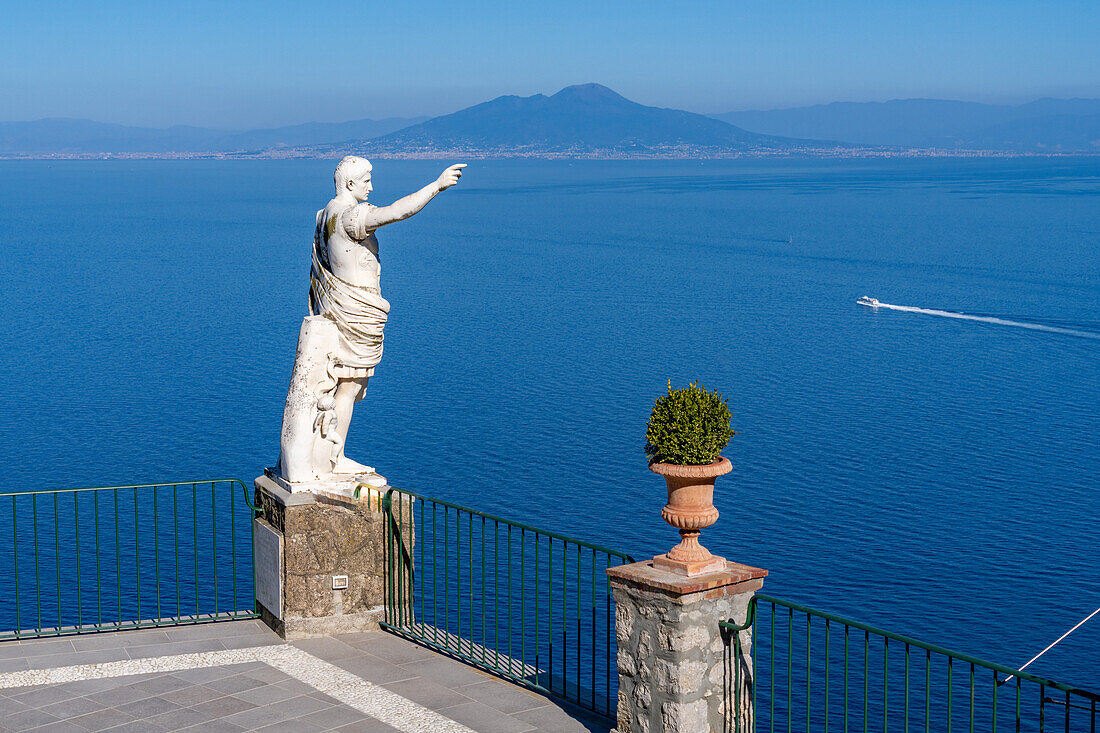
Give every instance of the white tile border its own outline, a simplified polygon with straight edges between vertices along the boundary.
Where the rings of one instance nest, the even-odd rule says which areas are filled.
[[[452,720],[295,647],[287,645],[274,645],[232,650],[205,652],[45,669],[0,673],[0,689],[57,684],[87,680],[154,673],[168,673],[198,668],[262,662],[367,715],[406,733],[475,733],[471,729]]]

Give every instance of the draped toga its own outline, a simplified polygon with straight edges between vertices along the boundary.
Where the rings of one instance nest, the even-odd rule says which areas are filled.
[[[361,378],[371,376],[383,353],[383,329],[387,321],[390,305],[381,295],[378,288],[358,286],[341,279],[332,272],[327,251],[329,234],[323,221],[319,221],[314,240],[310,282],[309,303],[310,315],[323,315],[338,326],[340,351],[336,356],[335,376],[343,378]]]

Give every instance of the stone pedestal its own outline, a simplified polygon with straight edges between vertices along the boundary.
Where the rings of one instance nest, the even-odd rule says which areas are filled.
[[[751,630],[740,631],[737,639],[722,635],[719,621],[745,622],[750,597],[760,588],[768,571],[730,562],[720,571],[689,577],[654,566],[652,561],[614,567],[608,570],[616,606],[617,661],[619,674],[618,733],[647,733],[752,730],[751,687],[752,683]]]
[[[264,621],[283,637],[289,639],[375,629],[384,614],[385,516],[379,509],[379,494],[363,489],[361,501],[349,496],[318,491],[290,493],[267,475],[255,479],[255,505],[261,508],[255,521],[256,595]]]

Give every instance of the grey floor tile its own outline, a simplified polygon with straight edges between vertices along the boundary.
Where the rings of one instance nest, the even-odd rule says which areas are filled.
[[[387,632],[377,631],[351,635],[347,635],[346,643],[380,658],[395,664],[403,664],[435,656],[436,652],[408,640]],[[335,637],[344,640],[345,636]]]
[[[292,719],[331,707],[330,703],[307,694],[288,698],[265,706],[269,709],[276,711],[279,715],[286,719]]]
[[[167,636],[173,641],[185,641],[201,639],[222,639],[237,636],[257,634],[265,631],[272,636],[279,637],[265,625],[258,625],[256,621],[246,620],[245,621],[217,622],[183,625],[166,629]]]
[[[271,646],[285,644],[286,642],[274,633],[259,633],[253,634],[219,638],[219,640],[226,649],[241,649],[262,646]]]
[[[545,706],[551,704],[547,698],[534,692],[501,680],[493,679],[457,688],[458,692],[503,712],[510,714]]]
[[[368,718],[366,720],[346,725],[336,729],[340,733],[400,733],[399,729],[394,728],[380,721]]]
[[[21,731],[59,721],[56,717],[36,709],[31,709],[25,711],[6,716],[3,718],[3,725],[6,730],[15,731]]]
[[[132,687],[128,685],[121,686],[93,693],[89,693],[87,697],[107,707],[115,707],[153,696],[148,693]]]
[[[176,690],[162,693],[161,697],[182,706],[188,707],[224,696],[225,694],[203,685],[189,683],[181,680]]]
[[[304,722],[318,726],[326,730],[352,723],[361,721],[369,717],[360,711],[345,705],[338,705],[297,718],[294,722]]]
[[[4,695],[0,695],[0,721],[2,721],[6,716],[32,709],[32,707]]]
[[[315,691],[314,688],[297,679],[289,678],[273,684],[273,686],[286,691],[289,696],[294,696],[308,694]]]
[[[284,721],[289,717],[285,711],[264,707],[257,707],[227,716],[223,719],[247,730],[253,730]]]
[[[199,639],[192,641],[177,641],[159,644],[126,647],[125,651],[131,659],[136,659],[214,651],[223,651],[225,648],[218,639]]]
[[[27,658],[75,651],[72,641],[67,638],[61,639],[52,638],[17,642],[13,641],[0,642],[0,659],[20,658]]]
[[[35,733],[84,733],[84,729],[66,720],[62,720],[57,722],[34,728]]]
[[[241,692],[233,693],[233,696],[259,706],[265,705],[280,701],[286,698],[288,694],[288,691],[271,684],[261,683],[261,685]]]
[[[418,704],[433,710],[439,710],[443,708],[470,702],[474,699],[463,694],[460,687],[458,690],[446,687],[424,677],[418,677],[401,681],[386,683],[382,685],[387,689]]]
[[[421,673],[385,661],[357,650],[357,656],[338,660],[332,663],[337,666],[370,682],[378,684],[412,678],[417,676]]]
[[[331,637],[319,637],[292,642],[291,646],[295,647],[313,655],[325,661],[332,662],[360,655],[362,651]]]
[[[23,692],[15,692],[8,697],[18,702],[33,708],[39,708],[51,705],[66,699],[67,697],[61,685],[43,685],[28,689]]]
[[[151,723],[147,720],[140,720],[121,725],[117,727],[105,729],[114,733],[159,733],[167,729]]]
[[[564,733],[607,733],[614,727],[612,722],[581,710],[569,706],[565,707],[553,700],[550,705],[523,712],[515,713],[513,717],[528,722],[540,729],[560,731]]]
[[[88,695],[119,687],[132,681],[131,677],[122,677],[97,678],[66,683],[63,686],[66,693],[74,696],[81,695],[79,696]]]
[[[63,720],[102,710],[105,706],[86,697],[67,697],[62,694],[56,703],[41,707],[42,710]]]
[[[212,719],[224,717],[256,707],[251,703],[234,697],[227,696],[190,706],[194,709],[197,710]]]
[[[232,676],[204,683],[205,686],[225,694],[233,694],[258,687],[262,686],[265,684],[246,675],[242,674]]]
[[[252,678],[265,683],[274,683],[290,679],[290,677],[281,671],[266,664],[262,664],[257,668],[244,671],[243,673]]]
[[[406,670],[418,676],[424,676],[445,686],[456,687],[474,684],[494,678],[487,674],[480,672],[476,668],[441,655],[433,655],[433,657],[408,663],[401,666]]]
[[[71,641],[76,651],[87,651],[122,648],[137,645],[147,645],[168,642],[169,638],[165,631],[158,629],[151,630],[141,630],[101,633],[75,637]]]
[[[137,719],[149,718],[153,716],[181,708],[182,707],[161,697],[150,697],[123,704],[116,706],[118,710]]]
[[[26,658],[19,657],[19,658],[0,659],[0,673],[23,671],[30,668]]]
[[[70,719],[70,722],[90,731],[101,731],[133,721],[133,717],[129,716],[114,708],[105,708],[100,711]]]
[[[533,730],[536,726],[526,721],[510,716],[482,703],[476,702],[472,702],[450,707],[438,712],[443,715],[481,733],[520,733]]]
[[[251,672],[258,667],[270,668],[262,663],[241,663],[243,664],[226,665],[211,667],[204,667],[178,671],[171,674],[186,681],[196,683],[204,683],[242,673]]]
[[[210,719],[199,711],[189,708],[182,707],[171,711],[154,716],[142,722],[149,722],[155,725],[159,725],[167,730],[174,731],[191,726],[202,723]]]
[[[300,720],[289,720],[273,724],[256,730],[266,733],[313,733],[326,730],[313,724],[305,723]]]
[[[26,658],[30,669],[44,669],[89,664],[98,664],[128,659],[126,652],[121,649],[106,649],[100,650],[49,654]]]
[[[246,729],[223,720],[212,720],[196,726],[189,727],[181,730],[191,733],[235,733]]]
[[[128,687],[142,691],[147,692],[151,695],[156,695],[177,690],[189,684],[183,681],[171,674],[159,674],[131,684]]]

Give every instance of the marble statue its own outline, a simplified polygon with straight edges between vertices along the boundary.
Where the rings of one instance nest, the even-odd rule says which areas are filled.
[[[375,206],[366,202],[372,190],[371,165],[364,157],[348,156],[341,160],[334,173],[336,196],[317,213],[310,274],[309,315],[303,322],[283,419],[278,476],[292,490],[309,490],[315,482],[352,479],[381,487],[385,482],[372,468],[346,457],[344,449],[354,404],[362,399],[383,351],[383,331],[391,306],[380,294],[381,270],[377,229],[408,218],[422,210],[436,195],[459,182],[465,164],[451,165],[429,185],[387,206]]]

